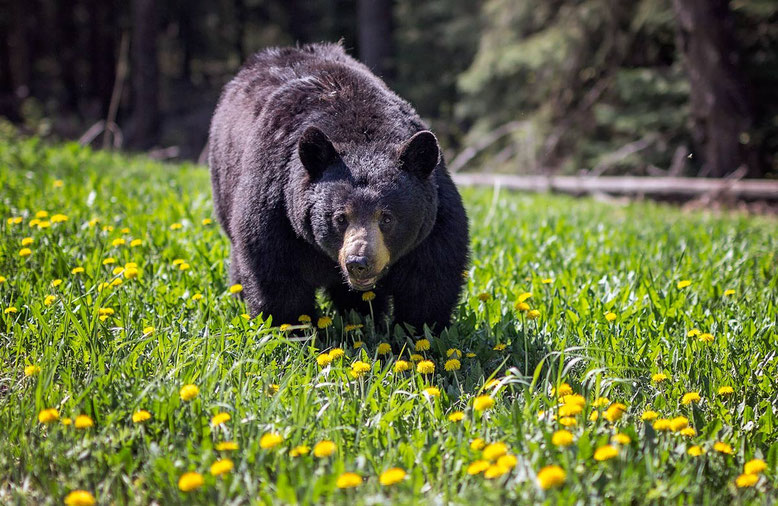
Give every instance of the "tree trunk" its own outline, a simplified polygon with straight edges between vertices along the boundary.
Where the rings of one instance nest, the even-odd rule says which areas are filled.
[[[734,37],[733,19],[727,0],[673,0],[677,21],[677,45],[684,58],[690,85],[690,98],[692,137],[701,156],[703,165],[700,175],[721,177],[732,172],[742,166],[746,166],[750,177],[760,177],[762,172],[756,153],[751,144],[750,131],[754,123],[753,107],[750,100],[749,88],[744,75],[740,68],[739,53]]]
[[[359,54],[361,61],[382,78],[390,80],[394,77],[392,0],[358,0],[357,13]]]
[[[159,77],[157,57],[157,41],[158,15],[155,0],[132,0],[132,21],[133,25],[131,59],[131,74],[133,99],[132,104],[132,116],[127,137],[128,143],[132,148],[145,150],[153,146],[158,140],[160,113],[159,112]]]

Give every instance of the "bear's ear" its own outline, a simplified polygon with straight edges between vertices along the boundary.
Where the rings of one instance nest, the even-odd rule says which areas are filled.
[[[415,134],[399,148],[399,154],[400,168],[409,172],[417,175],[422,178],[427,178],[435,167],[438,165],[440,158],[440,151],[437,139],[432,132],[425,130]]]
[[[310,125],[303,133],[298,142],[298,155],[303,165],[309,174],[311,180],[316,180],[320,178],[323,173],[327,168],[340,160],[339,156],[333,145],[325,133],[316,127]]]

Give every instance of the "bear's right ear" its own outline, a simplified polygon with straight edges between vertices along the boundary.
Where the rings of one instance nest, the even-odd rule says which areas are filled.
[[[310,125],[304,132],[298,142],[298,154],[301,161],[308,173],[312,181],[319,179],[323,173],[327,168],[340,160],[339,156],[333,145],[325,133],[318,128]]]
[[[433,133],[427,130],[423,130],[414,135],[400,147],[399,152],[400,169],[414,173],[423,179],[427,178],[440,161],[440,150],[437,139]]]

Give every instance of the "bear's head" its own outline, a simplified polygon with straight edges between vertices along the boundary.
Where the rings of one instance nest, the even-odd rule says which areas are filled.
[[[427,130],[418,132],[399,144],[365,143],[343,144],[339,152],[324,132],[315,127],[308,127],[298,142],[298,155],[303,168],[302,184],[305,188],[305,214],[298,217],[304,224],[305,234],[323,252],[338,263],[345,282],[354,290],[370,290],[392,265],[426,238],[436,220],[438,205],[434,170],[440,162],[440,152],[436,136]]]

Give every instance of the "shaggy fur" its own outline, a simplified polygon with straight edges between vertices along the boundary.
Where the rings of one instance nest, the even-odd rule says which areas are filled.
[[[211,123],[209,162],[217,217],[232,243],[230,274],[234,283],[240,283],[251,314],[272,315],[274,324],[295,323],[300,314],[314,315],[316,288],[324,288],[340,312],[369,310],[344,263],[349,259],[365,259],[369,267],[388,255],[388,264],[375,273],[376,283],[358,288],[374,290],[373,310],[379,314],[393,310],[394,320],[420,329],[424,323],[441,329],[448,324],[462,287],[468,255],[468,225],[461,199],[438,153],[437,141],[409,104],[389,90],[384,83],[336,45],[315,44],[296,48],[267,49],[252,56],[232,81],[225,86]]]

